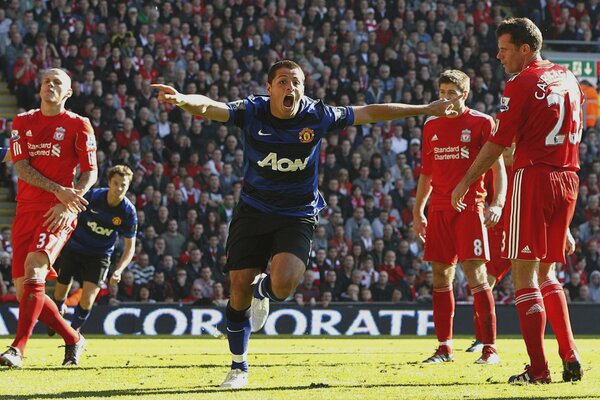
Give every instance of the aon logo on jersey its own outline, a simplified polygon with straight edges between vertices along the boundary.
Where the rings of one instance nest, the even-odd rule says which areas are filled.
[[[96,222],[92,221],[88,221],[87,226],[95,233],[100,235],[109,236],[114,232],[114,229],[108,229],[98,225]]]
[[[270,166],[272,170],[282,172],[295,172],[298,170],[303,170],[306,168],[309,158],[308,156],[305,160],[297,159],[293,161],[287,158],[278,158],[277,153],[271,152],[262,160],[257,163],[260,167],[266,167]]]

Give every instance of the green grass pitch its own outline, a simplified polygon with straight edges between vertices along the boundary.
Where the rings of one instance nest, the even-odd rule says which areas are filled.
[[[435,337],[381,338],[278,338],[256,335],[250,342],[250,382],[246,388],[236,391],[221,389],[219,385],[227,373],[230,359],[226,340],[207,338],[136,338],[132,337],[110,338],[91,335],[80,367],[61,368],[63,352],[58,339],[35,337],[29,342],[24,368],[20,370],[0,369],[0,399],[286,399],[368,399],[600,399],[600,338],[578,338],[578,345],[585,364],[584,381],[576,383],[563,383],[556,343],[552,337],[546,340],[553,385],[506,385],[509,375],[521,372],[527,360],[524,344],[520,338],[499,338],[498,343],[502,364],[486,366],[472,364],[479,355],[463,352],[470,342],[469,338],[455,338],[455,362],[441,365],[425,365],[420,362],[432,353],[436,344]]]

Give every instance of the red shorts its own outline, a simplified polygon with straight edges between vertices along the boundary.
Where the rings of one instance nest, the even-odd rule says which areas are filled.
[[[45,220],[44,215],[47,211],[32,211],[18,214],[15,217],[13,227],[13,251],[12,274],[13,279],[23,277],[24,275],[24,265],[28,253],[33,252],[43,252],[47,254],[50,264],[48,273],[45,279],[54,279],[58,276],[52,266],[75,228],[77,223],[76,216],[71,223],[66,228],[59,232],[51,233],[42,225]]]
[[[509,186],[507,201],[504,211],[505,219],[506,245],[502,255],[510,259],[533,260],[539,260],[550,263],[555,262],[565,262],[565,247],[566,233],[574,213],[578,191],[579,178],[574,171],[565,171],[544,165],[536,165],[515,171]]]
[[[490,254],[490,259],[486,264],[487,273],[495,277],[498,283],[507,273],[511,266],[510,260],[502,257],[503,239],[504,233],[504,229],[498,229],[497,226],[491,229],[488,229],[488,233]],[[504,223],[501,220],[499,224]]]
[[[483,223],[484,219],[483,213],[467,210],[460,212],[449,210],[447,211],[437,211],[429,212],[424,255],[424,260],[438,262],[449,265],[454,265],[458,261],[473,259],[490,260],[487,230]]]

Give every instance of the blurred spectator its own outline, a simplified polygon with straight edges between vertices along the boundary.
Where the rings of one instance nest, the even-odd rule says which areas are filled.
[[[193,281],[193,288],[200,288],[201,292],[202,298],[207,299],[211,299],[213,296],[213,286],[215,282],[212,278],[212,272],[209,266],[203,266],[200,270],[200,276]]]
[[[149,281],[153,278],[155,270],[155,266],[150,264],[149,257],[147,253],[141,253],[135,263],[129,267],[129,271],[131,271],[133,275],[135,285],[142,286],[147,285]]]
[[[154,275],[153,280],[149,282],[147,287],[150,292],[149,297],[157,302],[172,302],[174,299],[174,295],[173,290],[170,283],[165,280],[165,273],[162,271],[155,271]]]
[[[591,299],[594,303],[600,303],[600,271],[593,271],[590,276],[590,279],[588,287],[590,300]]]

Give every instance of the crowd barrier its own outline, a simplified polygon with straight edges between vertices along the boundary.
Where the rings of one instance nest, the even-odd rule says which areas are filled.
[[[270,315],[262,333],[269,335],[311,335],[344,336],[367,335],[371,336],[388,335],[394,336],[409,335],[435,335],[431,305],[399,304],[371,304],[351,305],[339,303],[326,308],[314,307],[298,307],[287,304],[272,304]],[[95,306],[82,332],[114,336],[126,334],[143,335],[192,335],[197,336],[204,335],[221,336],[225,331],[225,308],[170,304],[143,304],[129,303],[117,307]],[[571,304],[570,308],[571,322],[575,334],[600,335],[600,304]],[[497,305],[496,310],[498,325],[498,334],[521,334],[515,305]],[[458,304],[455,311],[454,334],[473,334],[473,306]],[[18,313],[17,304],[0,306],[0,335],[12,335],[16,332]],[[33,333],[43,333],[47,329],[38,323]],[[65,318],[70,319],[74,309],[70,309]],[[546,332],[551,333],[550,326]]]

